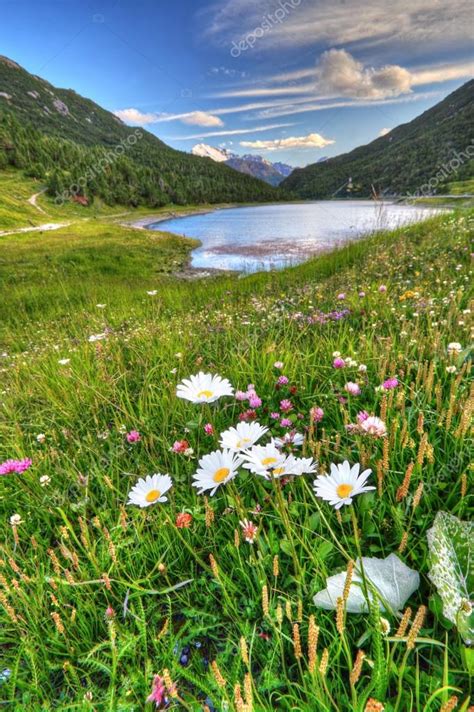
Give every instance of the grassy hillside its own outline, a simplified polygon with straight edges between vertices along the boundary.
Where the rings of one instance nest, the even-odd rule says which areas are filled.
[[[451,181],[459,169],[465,179],[474,175],[473,147],[474,137],[474,80],[470,80],[439,103],[409,123],[401,125],[367,145],[323,162],[310,165],[302,169],[297,169],[280,185],[304,198],[328,198],[338,191],[338,197],[353,196],[358,197],[371,195],[373,186],[379,192],[391,194],[404,194],[408,192],[433,192],[444,183],[444,178],[424,191],[422,187],[444,167],[443,175],[451,173]],[[448,163],[456,157],[456,152],[463,152],[465,157],[455,170],[450,170]],[[470,157],[465,151],[470,145],[472,150]],[[348,187],[348,179],[352,177],[352,185]]]
[[[0,460],[31,458],[31,466],[22,473],[0,476],[1,539],[0,580],[2,641],[1,694],[9,710],[144,710],[155,673],[175,682],[176,709],[242,710],[241,695],[255,712],[279,710],[363,711],[372,697],[392,712],[439,710],[454,694],[467,711],[469,685],[463,646],[455,626],[443,617],[441,601],[430,578],[426,535],[439,509],[467,520],[470,510],[468,468],[469,366],[464,348],[469,344],[470,254],[473,214],[444,216],[410,228],[360,241],[337,252],[281,273],[188,282],[174,280],[168,270],[181,268],[192,244],[178,238],[84,220],[39,240],[33,233],[1,238],[0,273],[1,284]],[[253,383],[262,401],[255,415],[276,437],[294,429],[305,435],[303,453],[318,460],[320,474],[346,459],[373,469],[368,483],[377,487],[338,512],[313,494],[313,474],[269,481],[244,471],[209,498],[190,486],[200,458],[218,447],[219,432],[237,423],[250,406],[227,396],[213,405],[194,405],[175,396],[179,380],[201,370],[220,374],[242,391]],[[383,557],[393,553],[420,575],[420,586],[409,598],[412,626],[396,637],[401,618],[376,608],[364,615],[316,609],[312,599],[330,575],[344,570],[362,549],[364,556]],[[126,504],[128,494],[140,475],[169,472],[174,482],[168,501],[143,510]],[[372,439],[346,427],[364,410],[385,420],[388,436]],[[244,541],[240,521],[248,518],[258,526],[254,545]],[[377,388],[390,376],[400,381],[392,391]],[[345,369],[333,368],[335,351],[345,357]],[[463,353],[448,355],[449,342],[461,342]],[[347,382],[358,382],[361,395],[347,395]]]
[[[111,113],[71,90],[57,89],[44,80],[31,74],[7,58],[0,56],[0,168],[10,165],[25,170],[29,175],[45,179],[52,196],[68,192],[93,198],[98,196],[110,204],[146,205],[154,207],[171,203],[179,204],[208,202],[278,200],[280,193],[265,183],[220,164],[170,148],[155,136],[145,130],[128,127]],[[79,186],[79,190],[71,190],[71,186]]]

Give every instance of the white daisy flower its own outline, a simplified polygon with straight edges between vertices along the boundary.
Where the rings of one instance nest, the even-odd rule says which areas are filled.
[[[149,506],[157,502],[165,502],[169,499],[163,495],[172,487],[172,481],[169,475],[158,474],[149,475],[144,478],[140,478],[129,493],[129,499],[127,504],[132,504],[144,508]]]
[[[232,427],[221,433],[220,446],[237,452],[249,449],[268,431],[267,427],[262,426],[257,422],[239,422],[236,427]]]
[[[242,453],[242,455],[245,461],[243,467],[251,472],[265,477],[269,477],[269,472],[273,469],[277,468],[281,462],[285,460],[285,456],[280,451],[277,447],[274,440],[264,446],[256,445],[250,449]]]
[[[236,476],[239,468],[243,462],[242,458],[235,453],[228,450],[217,450],[206,455],[199,460],[199,467],[193,478],[194,479],[193,486],[198,488],[198,495],[210,490],[210,495],[213,496],[216,491],[221,485],[226,484]]]
[[[317,471],[317,463],[311,458],[294,458],[294,461],[291,465],[292,475],[299,476],[305,474],[315,474]]]
[[[344,505],[348,505],[352,503],[352,498],[357,495],[375,489],[373,486],[364,486],[372,471],[369,469],[363,471],[359,476],[360,466],[359,462],[351,467],[348,461],[345,461],[340,465],[331,464],[331,474],[326,476],[322,475],[318,476],[314,482],[315,495],[329,502],[335,509],[339,509]]]
[[[101,332],[103,333],[93,334],[88,337],[88,341],[92,343],[102,340],[106,339],[107,335],[105,332]]]
[[[288,432],[281,438],[278,437],[274,439],[275,444],[280,448],[288,445],[292,445],[294,447],[299,447],[303,444],[304,440],[304,436],[300,433],[292,431],[294,432]]]
[[[217,401],[220,397],[233,395],[234,389],[228,380],[223,378],[218,375],[206,374],[200,371],[197,375],[193,375],[188,379],[184,379],[177,387],[176,395],[181,398],[185,399],[197,404],[206,403],[211,403]]]

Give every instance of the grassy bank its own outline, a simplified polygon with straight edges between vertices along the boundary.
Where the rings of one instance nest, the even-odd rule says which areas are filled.
[[[0,476],[0,499],[3,532],[0,559],[2,641],[1,696],[9,709],[144,710],[155,673],[173,679],[172,710],[364,710],[372,698],[392,712],[437,712],[455,694],[461,710],[468,710],[469,683],[464,648],[455,626],[443,617],[441,600],[429,576],[427,534],[439,509],[465,519],[469,518],[469,364],[465,348],[469,343],[472,213],[441,216],[419,225],[363,240],[294,269],[276,273],[181,282],[169,276],[186,263],[193,242],[170,236],[88,222],[38,237],[31,234],[3,238],[0,260],[2,343],[0,363],[0,460],[32,458],[25,472]],[[219,447],[219,433],[249,414],[250,404],[226,396],[212,405],[196,405],[175,397],[178,382],[201,370],[222,375],[244,393],[252,383],[262,403],[255,405],[255,417],[277,437],[294,430],[305,435],[303,453],[318,460],[320,474],[346,459],[372,469],[369,484],[376,488],[336,511],[313,494],[314,474],[268,481],[245,470],[211,496],[198,495],[191,485],[200,458]],[[396,638],[401,616],[372,606],[366,615],[322,610],[312,600],[330,575],[343,571],[362,551],[363,555],[382,558],[394,553],[421,578],[409,601],[412,624]],[[168,472],[174,483],[166,501],[142,510],[125,503],[138,476]],[[381,418],[388,428],[386,437],[368,437],[352,425],[361,410]],[[244,540],[240,521],[247,519],[259,527],[253,545]],[[347,382],[358,384],[360,395],[348,395]],[[334,368],[335,351],[344,359],[344,368]],[[460,342],[461,352],[446,352],[450,342]],[[389,377],[399,382],[389,389],[379,388]]]

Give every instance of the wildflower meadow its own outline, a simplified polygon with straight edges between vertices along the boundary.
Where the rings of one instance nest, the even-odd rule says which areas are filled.
[[[28,234],[6,238],[0,273],[3,284],[0,362],[0,501],[3,529],[0,547],[1,654],[0,675],[1,710],[130,711],[155,709],[254,712],[276,710],[310,712],[472,712],[471,678],[474,668],[471,469],[473,396],[471,374],[472,212],[449,213],[408,228],[372,236],[294,268],[265,274],[179,279],[173,275],[186,260],[192,242],[154,234],[153,260],[139,261],[147,231],[133,231],[129,264],[123,257],[127,229],[106,227],[95,254],[85,233],[66,247],[60,230],[48,237],[47,255]]]

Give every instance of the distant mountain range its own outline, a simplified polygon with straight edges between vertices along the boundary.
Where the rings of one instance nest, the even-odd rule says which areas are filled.
[[[262,181],[234,170],[229,166],[173,149],[141,127],[131,128],[110,112],[72,90],[56,88],[45,80],[28,72],[11,59],[0,55],[0,168],[16,167],[43,181],[52,195],[69,193],[77,197],[83,196],[90,200],[97,196],[110,204],[158,206],[168,204],[270,201],[279,200],[284,194]]]
[[[443,181],[468,178],[474,176],[474,80],[471,80],[449,95],[445,99],[410,122],[399,126],[367,145],[359,147],[348,153],[297,169],[280,185],[302,198],[312,199],[349,196],[362,197],[371,195],[373,191],[383,194],[403,194],[409,193],[425,195],[430,192],[441,192]]]
[[[279,162],[273,163],[261,156],[248,154],[241,156],[231,152],[224,148],[216,148],[207,144],[201,143],[193,147],[192,154],[198,156],[209,158],[216,162],[223,163],[242,173],[258,178],[274,186],[279,185],[285,178],[289,176],[294,169],[292,166]]]

